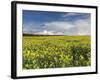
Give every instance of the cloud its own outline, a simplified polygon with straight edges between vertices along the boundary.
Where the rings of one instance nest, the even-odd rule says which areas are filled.
[[[41,35],[65,35],[61,32],[57,32],[44,30],[44,31],[34,33],[34,34]]]
[[[22,28],[24,34],[25,33],[30,33],[30,34],[38,32],[42,30],[43,29],[42,24],[42,23],[28,22],[30,23],[23,24],[23,30]]]
[[[91,30],[90,32],[91,28],[90,17],[85,18],[84,19],[82,18],[76,19],[72,21],[68,20],[63,20],[65,21],[61,20],[63,21],[53,21],[38,23],[32,22],[25,24],[23,24],[23,33],[37,34],[48,35],[90,35],[91,34]],[[64,15],[63,16],[63,17],[72,16],[80,15],[77,13],[68,13]]]
[[[73,24],[66,21],[55,21],[51,22],[45,23],[45,27],[48,31],[49,30],[57,32],[64,32],[69,29],[73,27],[74,27]]]
[[[63,21],[57,21],[53,22],[55,21],[51,22],[45,23],[45,29],[47,29],[49,31],[54,31],[56,34],[57,32],[67,35],[90,35],[90,23],[89,19],[79,19],[81,20],[77,20],[73,22],[69,22],[65,21],[67,22]]]
[[[76,34],[81,35],[90,35],[91,31],[91,25],[89,20],[87,19],[83,20],[80,20],[76,21],[75,25],[76,25],[78,29],[78,33]]]
[[[89,19],[90,18],[90,14],[88,13],[75,13],[69,12],[71,13],[67,13],[63,15],[62,16],[62,17],[68,20],[69,19],[75,20],[82,19]]]
[[[77,15],[81,15],[78,13],[68,13],[61,16],[63,17],[67,17],[72,16],[72,17]]]
[[[33,33],[35,34],[46,35],[53,35],[55,34],[51,31],[44,30],[44,31]]]

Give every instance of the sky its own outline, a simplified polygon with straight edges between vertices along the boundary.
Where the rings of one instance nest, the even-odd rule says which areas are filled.
[[[43,11],[39,11],[27,10],[23,10],[23,33],[34,34],[50,35],[90,35],[90,31],[91,25],[90,21],[91,15],[90,13],[84,13],[68,12],[59,12]]]

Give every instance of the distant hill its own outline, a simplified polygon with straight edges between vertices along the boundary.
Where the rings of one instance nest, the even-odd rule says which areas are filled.
[[[36,34],[31,34],[23,33],[23,36],[64,36],[62,35],[48,35]]]
[[[27,33],[23,33],[23,36],[91,36],[89,35],[54,35],[42,34],[35,34]]]

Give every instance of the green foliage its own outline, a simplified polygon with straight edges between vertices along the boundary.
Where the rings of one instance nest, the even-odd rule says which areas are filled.
[[[91,65],[90,58],[91,55],[90,54],[91,49],[90,48],[90,37],[88,36],[24,36],[23,39],[23,68],[26,69],[30,69],[47,68],[55,68],[70,67],[85,66],[89,66]]]

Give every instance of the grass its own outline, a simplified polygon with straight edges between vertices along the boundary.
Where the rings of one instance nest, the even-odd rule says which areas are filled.
[[[59,68],[72,67],[89,66],[91,65],[90,56],[91,56],[90,53],[91,52],[90,45],[91,47],[90,42],[91,42],[90,40],[90,36],[23,36],[23,69],[32,69],[49,68]]]

